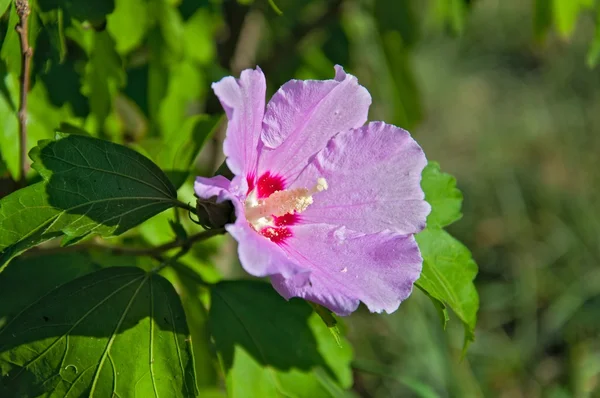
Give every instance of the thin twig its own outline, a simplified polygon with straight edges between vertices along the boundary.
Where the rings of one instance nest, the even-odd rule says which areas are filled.
[[[97,249],[106,251],[114,255],[144,256],[157,257],[162,253],[172,249],[180,247],[187,250],[195,243],[205,240],[217,235],[224,234],[225,230],[221,228],[218,229],[207,230],[191,236],[185,240],[177,239],[159,246],[151,248],[142,248],[119,246],[96,243],[84,243],[71,246],[32,250],[25,255],[33,255],[31,256],[71,252],[78,252],[93,249]]]
[[[19,185],[22,187],[26,185],[27,148],[27,97],[30,85],[30,76],[31,60],[33,51],[29,44],[28,35],[28,19],[30,12],[30,7],[27,0],[15,0],[16,9],[19,19],[19,21],[15,29],[19,35],[21,47],[21,65],[20,88],[20,101],[18,114],[19,124],[20,150],[20,172]]]

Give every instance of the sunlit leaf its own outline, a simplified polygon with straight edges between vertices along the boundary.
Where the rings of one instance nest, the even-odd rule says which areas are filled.
[[[156,214],[174,205],[176,201],[176,191],[162,171],[148,159],[126,147],[85,136],[59,134],[56,141],[43,141],[31,153],[35,168],[45,180],[14,193],[0,200],[0,264],[4,264],[17,254],[41,242],[65,234],[65,243],[72,243],[92,233],[108,236],[120,234]]]
[[[473,281],[477,273],[477,266],[473,259],[469,250],[462,244],[445,231],[438,228],[427,228],[416,236],[424,260],[422,273],[416,284],[433,298],[439,301],[451,309],[461,320],[465,326],[465,343],[474,340],[474,330],[476,322],[476,316],[479,305],[479,298]]]
[[[115,10],[107,18],[107,29],[115,41],[116,45],[116,50],[121,54],[126,54],[140,45],[146,33],[149,24],[147,6],[146,0],[115,0]],[[135,23],[131,20],[135,15]]]
[[[552,14],[554,18],[554,23],[559,34],[564,38],[569,38],[575,29],[577,20],[581,11],[585,8],[590,8],[593,4],[593,0],[552,0],[553,9]]]
[[[286,301],[274,291],[270,285],[260,282],[236,281],[220,283],[212,287],[209,317],[213,339],[225,370],[228,393],[232,397],[245,397],[249,396],[264,397],[276,396],[319,397],[339,396],[353,383],[349,364],[352,355],[348,342],[343,339],[341,348],[323,322],[307,303],[300,300]]]
[[[441,228],[459,220],[461,216],[462,193],[457,189],[455,178],[448,174],[441,172],[438,162],[430,162],[423,171],[421,184],[425,194],[425,198],[431,206],[432,210],[427,219],[427,228],[416,236],[424,261],[421,277],[416,283],[432,300],[439,314],[444,328],[448,320],[447,306],[454,311],[465,325],[465,347],[474,337],[474,330],[479,302],[478,295],[473,280],[477,272],[477,266],[472,258],[470,251],[462,244]]]
[[[431,205],[432,209],[427,219],[427,225],[429,228],[434,227],[444,227],[453,223],[462,217],[461,208],[463,196],[456,186],[456,180],[453,176],[441,172],[439,164],[435,162],[430,162],[423,171],[422,176],[421,185],[425,193],[425,199]]]
[[[26,295],[29,303],[17,313],[0,312],[10,318],[0,331],[0,391],[6,397],[51,395],[70,396],[165,396],[194,397],[196,390],[193,360],[184,311],[173,287],[161,276],[130,267],[115,267],[94,272],[60,286],[42,296],[34,296],[19,290],[18,294]],[[7,278],[1,278],[0,284],[5,284],[0,291],[3,296],[20,287],[7,285]]]

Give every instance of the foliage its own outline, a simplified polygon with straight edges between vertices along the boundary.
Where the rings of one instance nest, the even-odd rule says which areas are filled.
[[[428,119],[414,58],[419,42],[433,31],[445,30],[456,38],[469,30],[470,11],[480,3],[463,0],[436,0],[427,6],[412,0],[240,1],[103,0],[91,2],[59,0],[33,0],[28,33],[33,52],[26,143],[31,161],[26,187],[14,188],[20,177],[18,108],[21,85],[21,56],[15,3],[0,0],[0,119],[3,129],[0,138],[0,396],[205,396],[347,396],[352,388],[361,395],[362,375],[354,385],[354,371],[370,368],[361,365],[362,350],[353,361],[352,334],[361,329],[362,310],[348,320],[349,328],[325,309],[297,299],[285,301],[265,281],[250,281],[240,274],[227,239],[199,241],[220,231],[203,231],[194,222],[193,176],[210,175],[222,162],[222,111],[210,92],[210,83],[258,62],[266,73],[271,91],[290,78],[328,78],[335,63],[346,65],[373,94],[372,119],[381,119],[412,130]],[[479,298],[474,282],[478,268],[468,248],[444,229],[461,219],[462,196],[455,179],[431,161],[422,175],[422,187],[432,208],[425,230],[416,236],[425,262],[413,296],[400,309],[408,325],[422,315],[402,312],[425,296],[431,299],[421,312],[436,311],[444,328],[453,322],[448,312],[454,313],[464,328],[463,354],[475,337]],[[535,0],[533,32],[541,42],[553,28],[563,41],[574,36],[579,15],[595,10],[598,27],[586,60],[591,67],[598,62],[600,51],[600,5],[588,0]],[[430,386],[402,374],[396,380],[417,395],[432,396]]]

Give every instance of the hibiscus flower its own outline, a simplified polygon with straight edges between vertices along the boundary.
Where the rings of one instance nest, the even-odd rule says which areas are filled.
[[[427,162],[422,150],[406,130],[381,122],[366,123],[371,97],[352,75],[345,73],[342,67],[336,65],[334,80],[291,80],[280,88],[265,107],[266,81],[260,68],[244,70],[239,79],[227,76],[212,86],[226,113],[228,121],[224,150],[227,164],[235,177],[231,180],[221,176],[210,178],[198,177],[195,184],[196,195],[206,199],[217,197],[217,202],[231,201],[235,209],[236,221],[224,227],[237,240],[240,261],[246,272],[259,277],[269,277],[275,289],[285,298],[298,297],[323,305],[339,315],[346,315],[356,310],[361,301],[373,312],[392,312],[409,296],[422,268],[422,259],[414,235],[423,229],[430,209],[420,185],[421,173]]]

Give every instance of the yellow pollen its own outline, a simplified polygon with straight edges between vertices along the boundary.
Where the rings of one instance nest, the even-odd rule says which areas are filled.
[[[275,191],[268,198],[255,201],[246,200],[246,219],[255,226],[269,223],[271,217],[279,217],[287,214],[300,213],[313,203],[313,195],[328,189],[328,185],[325,179],[321,177],[317,179],[317,183],[312,189],[303,188],[299,188],[288,190]]]

